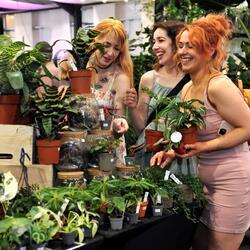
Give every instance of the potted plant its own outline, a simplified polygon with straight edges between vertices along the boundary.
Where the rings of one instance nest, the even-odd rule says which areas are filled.
[[[124,197],[120,196],[112,196],[110,197],[109,197],[107,205],[108,205],[107,212],[109,215],[110,223],[112,231],[113,230],[121,230],[123,227],[123,222],[126,205]]]
[[[71,42],[76,61],[75,59],[76,66],[73,61],[68,61],[71,65],[73,70],[69,74],[71,81],[72,94],[82,94],[91,93],[91,80],[93,71],[91,67],[86,67],[89,60],[90,55],[97,49],[103,52],[104,48],[103,45],[99,43],[94,42],[95,38],[100,32],[93,29],[86,30],[82,27],[80,27],[77,32],[75,37],[73,38]]]
[[[49,240],[51,240],[54,235],[58,232],[61,225],[61,221],[58,215],[55,214],[55,213],[48,209],[40,206],[33,206],[26,216],[28,218],[32,221],[31,229],[31,233],[32,245],[33,249],[44,247]]]
[[[138,200],[140,200],[140,204],[139,217],[143,217],[145,216],[148,203],[148,191],[154,187],[154,184],[150,182],[151,181],[145,178],[134,176],[136,177],[127,177],[123,182],[122,188],[123,187],[125,193],[128,192],[134,192]],[[144,194],[144,198],[143,196]]]
[[[15,249],[22,246],[23,248],[21,249],[27,249],[27,246],[29,242],[30,236],[31,222],[28,218],[22,217],[17,218],[8,216],[1,220],[0,221],[0,248],[3,249],[13,249],[11,248],[16,247]]]
[[[101,137],[96,139],[94,147],[90,149],[90,151],[93,155],[93,153],[98,154],[100,171],[101,170],[104,171],[111,171],[115,169],[115,149],[120,145],[121,141],[121,139],[119,138],[115,138],[112,136],[108,136],[110,137]]]
[[[10,171],[4,173],[0,173],[0,199],[1,209],[0,214],[1,218],[5,216],[8,210],[10,204],[9,201],[13,199],[16,195],[18,191],[18,183],[17,181]]]
[[[154,122],[155,128],[153,129],[145,129],[145,134],[146,148],[148,152],[156,152],[160,151],[164,148],[161,144],[164,138],[163,137],[164,135],[162,130],[160,130],[160,125],[164,124],[164,128],[165,126],[165,120],[161,115],[160,110],[169,103],[169,98],[167,97],[160,97],[147,88],[143,88],[142,91],[149,95],[151,99],[153,98],[155,102],[155,108],[152,107],[153,111],[151,115],[154,116],[152,120],[153,124]]]
[[[158,186],[156,186],[151,190],[150,194],[152,201],[152,210],[153,216],[162,216],[163,212],[164,206],[163,207],[162,197],[168,198],[169,199],[170,198],[167,191],[163,188]]]
[[[237,18],[239,24],[239,28],[242,30],[246,37],[241,41],[241,49],[243,53],[243,54],[236,53],[234,54],[237,58],[239,61],[239,63],[236,63],[236,61],[233,56],[229,56],[227,63],[228,68],[227,69],[227,74],[231,79],[231,80],[237,84],[237,85],[241,90],[249,106],[250,106],[250,30],[245,24],[242,18],[239,13],[238,13],[232,9],[228,9],[230,13]],[[246,11],[249,12],[249,9]]]
[[[28,102],[30,94],[36,87],[42,83],[41,79],[41,75],[38,73],[37,69],[42,66],[46,59],[45,55],[39,50],[41,49],[39,46],[32,49],[25,49],[30,46],[20,41],[13,42],[11,38],[5,35],[1,35],[0,38],[0,112],[1,116],[6,115],[2,118],[0,118],[0,123],[9,124],[15,124],[17,116],[19,109],[19,105],[21,108],[21,112],[27,111],[28,107]],[[7,107],[2,107],[3,104],[8,104]],[[47,71],[49,77],[53,76]]]
[[[78,201],[80,202],[77,202],[78,209],[80,210],[81,214],[79,220],[84,230],[84,236],[87,238],[94,238],[97,232],[99,223],[97,219],[98,218],[101,216],[97,213],[92,212],[87,210],[85,206],[83,201]]]
[[[73,245],[78,234],[78,238],[79,242],[83,242],[84,238],[84,234],[81,228],[82,224],[82,221],[79,214],[73,211],[69,211],[68,215],[67,216],[63,215],[63,220],[64,222],[60,229],[60,231],[62,235],[63,243],[66,245]]]
[[[123,196],[125,200],[126,207],[125,208],[125,214],[126,218],[130,225],[131,224],[137,224],[138,222],[139,214],[140,204],[140,200],[142,200],[138,198],[135,193],[131,192],[130,192],[128,193],[127,193]]]
[[[65,101],[69,96],[69,93],[63,96],[62,93],[58,93],[57,87],[51,86],[45,86],[45,92],[42,99],[36,95],[31,96],[32,100],[30,108],[34,113],[35,124],[36,128],[37,138],[38,155],[38,159],[40,164],[57,164],[59,159],[59,152],[58,148],[60,147],[61,143],[59,139],[59,132],[66,122],[66,117],[68,113],[74,114],[78,111],[73,110]]]
[[[205,124],[202,115],[206,114],[206,109],[203,105],[203,102],[197,99],[193,99],[186,101],[182,101],[177,97],[169,97],[170,101],[162,111],[161,109],[159,116],[161,117],[165,117],[167,127],[164,132],[164,137],[170,140],[170,143],[168,144],[168,148],[174,148],[180,153],[185,153],[184,145],[186,144],[193,143],[197,141],[196,131],[198,127],[201,128],[205,126]]]

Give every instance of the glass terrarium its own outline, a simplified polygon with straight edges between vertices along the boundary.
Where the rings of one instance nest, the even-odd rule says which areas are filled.
[[[85,129],[89,131],[100,128],[99,113],[98,103],[97,102],[95,98],[94,94],[86,94],[84,95],[74,95],[69,98],[69,103],[72,108],[77,111],[78,111],[78,113],[70,116],[69,119],[69,125],[72,129],[76,130],[80,129],[81,130]]]
[[[86,167],[87,163],[85,148],[85,142],[87,134],[87,130],[83,131],[64,131],[60,132],[60,139],[62,143],[60,149],[60,155],[59,164],[57,165],[57,169],[61,171],[76,171],[84,169]]]

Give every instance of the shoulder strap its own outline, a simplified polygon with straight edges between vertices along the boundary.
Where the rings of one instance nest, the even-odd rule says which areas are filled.
[[[178,94],[182,89],[185,84],[191,80],[190,76],[187,73],[177,84],[167,95],[167,97],[174,96]],[[159,107],[158,105],[155,109],[150,115],[147,120],[146,126],[153,121],[155,116],[156,112],[155,110],[160,108],[160,109],[164,107]]]

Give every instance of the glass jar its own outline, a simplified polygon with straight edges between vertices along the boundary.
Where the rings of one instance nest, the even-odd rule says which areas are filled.
[[[84,131],[66,131],[60,132],[61,139],[60,137],[60,139],[62,143],[60,149],[60,155],[59,164],[57,165],[57,169],[61,171],[75,171],[82,170],[87,164],[85,154],[85,141],[87,136],[87,132],[86,130]]]
[[[96,141],[98,138],[109,137],[113,137],[113,132],[110,130],[102,130],[96,129],[98,130],[93,130],[89,131],[89,132],[86,138],[86,146],[88,150],[89,150],[96,145]]]
[[[91,130],[100,128],[99,113],[99,109],[98,104],[95,98],[94,94],[85,94],[83,95],[75,95],[70,97],[69,99],[69,103],[72,108],[77,111],[78,111],[78,113],[70,116],[69,119],[69,126],[75,129],[79,129],[83,130],[84,129]]]

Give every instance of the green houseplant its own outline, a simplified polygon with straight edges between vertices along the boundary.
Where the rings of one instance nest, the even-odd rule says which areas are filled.
[[[53,236],[58,232],[60,227],[61,227],[61,221],[58,215],[55,214],[55,213],[48,209],[40,206],[33,206],[26,216],[28,218],[32,221],[31,232],[31,236],[33,244],[37,244],[38,245],[43,244],[47,242],[52,239]]]
[[[28,218],[22,217],[17,218],[13,217],[6,217],[2,220],[0,220],[0,248],[3,249],[11,249],[16,246],[23,246],[29,244],[31,226],[31,222]]]
[[[124,213],[125,213],[126,205],[124,197],[120,196],[113,196],[109,197],[107,205],[108,206],[107,211],[107,212],[109,215],[109,217],[112,231],[113,230],[118,230],[122,229],[123,225]]]
[[[161,151],[163,147],[162,147],[161,143],[163,140],[163,132],[161,128],[160,130],[160,124],[162,128],[162,124],[163,124],[165,128],[165,120],[161,115],[160,110],[169,103],[169,98],[167,97],[160,97],[147,88],[143,88],[142,91],[149,95],[150,99],[154,99],[155,103],[155,107],[152,107],[153,111],[151,115],[153,116],[153,120],[152,121],[154,125],[154,129],[145,129],[145,138],[147,151],[152,152],[156,152]]]
[[[111,171],[115,169],[115,149],[120,145],[121,141],[121,139],[119,138],[115,138],[112,136],[108,136],[110,137],[103,137],[97,138],[95,142],[95,146],[89,151],[92,153],[98,153],[99,163],[100,170],[105,171]]]
[[[60,232],[64,234],[62,234],[63,241],[65,245],[72,245],[74,242],[77,235],[78,235],[78,238],[79,242],[83,242],[84,238],[84,234],[81,228],[82,224],[81,216],[77,213],[73,211],[69,211],[68,215],[67,216],[63,215],[64,220],[64,224],[60,227]]]
[[[90,89],[91,83],[92,71],[91,67],[86,67],[89,60],[90,55],[98,48],[102,52],[104,48],[102,44],[94,42],[95,37],[100,33],[93,29],[86,30],[82,27],[80,27],[77,32],[75,37],[73,38],[71,42],[73,50],[73,53],[75,57],[75,66],[73,61],[69,62],[73,67],[69,74],[71,81],[72,94],[82,94],[91,93],[91,87]],[[84,84],[81,83],[84,82]]]
[[[78,208],[81,212],[81,214],[79,220],[84,230],[84,235],[85,237],[94,238],[97,232],[99,223],[97,219],[98,218],[101,216],[97,213],[92,212],[87,210],[85,206],[83,201],[79,201],[77,204]]]
[[[59,147],[61,143],[58,139],[59,135],[59,132],[66,122],[66,118],[67,114],[74,114],[78,112],[74,110],[68,105],[65,100],[70,96],[69,90],[63,97],[62,93],[58,93],[58,89],[53,86],[45,86],[45,93],[42,99],[35,95],[31,96],[32,100],[30,110],[34,112],[34,118],[37,130],[36,129],[38,141],[37,142],[38,149],[45,149],[45,157],[42,156],[41,151],[38,151],[38,159],[41,164],[49,164],[58,163],[59,155],[58,147]],[[53,158],[50,152],[50,160],[46,155],[47,154],[48,156],[47,145],[55,149]]]
[[[228,10],[231,15],[237,18],[239,24],[239,28],[242,33],[242,35],[246,35],[245,36],[241,42],[241,49],[243,53],[242,54],[236,53],[234,55],[239,60],[238,64],[233,56],[229,56],[227,63],[228,68],[227,69],[227,74],[231,79],[234,83],[235,82],[242,91],[249,106],[250,106],[250,51],[250,31],[246,24],[244,22],[240,14],[235,9],[234,11],[232,8]],[[250,14],[249,7],[246,11],[246,15],[249,19]]]
[[[25,112],[28,108],[28,103],[30,92],[32,92],[34,88],[43,82],[40,80],[41,76],[37,70],[46,60],[45,55],[40,51],[41,47],[36,47],[32,49],[25,49],[30,46],[20,41],[13,42],[11,38],[5,35],[1,35],[0,38],[0,104],[12,103],[6,107],[2,108],[0,107],[1,115],[6,114],[10,119],[5,121],[6,117],[2,118],[1,123],[7,123],[11,124],[15,123],[17,114],[19,110],[19,105],[21,108],[21,112]],[[51,73],[47,76],[51,77]],[[10,110],[6,109],[10,107]]]
[[[162,111],[161,109],[159,116],[165,118],[166,122],[166,128],[164,132],[164,137],[170,140],[170,142],[168,145],[169,148],[176,147],[179,151],[179,153],[183,153],[184,150],[183,145],[196,142],[196,132],[197,128],[201,128],[205,126],[202,114],[203,116],[206,112],[206,108],[204,106],[203,102],[197,99],[192,99],[187,101],[183,101],[178,98],[174,97],[169,97],[169,102]]]

